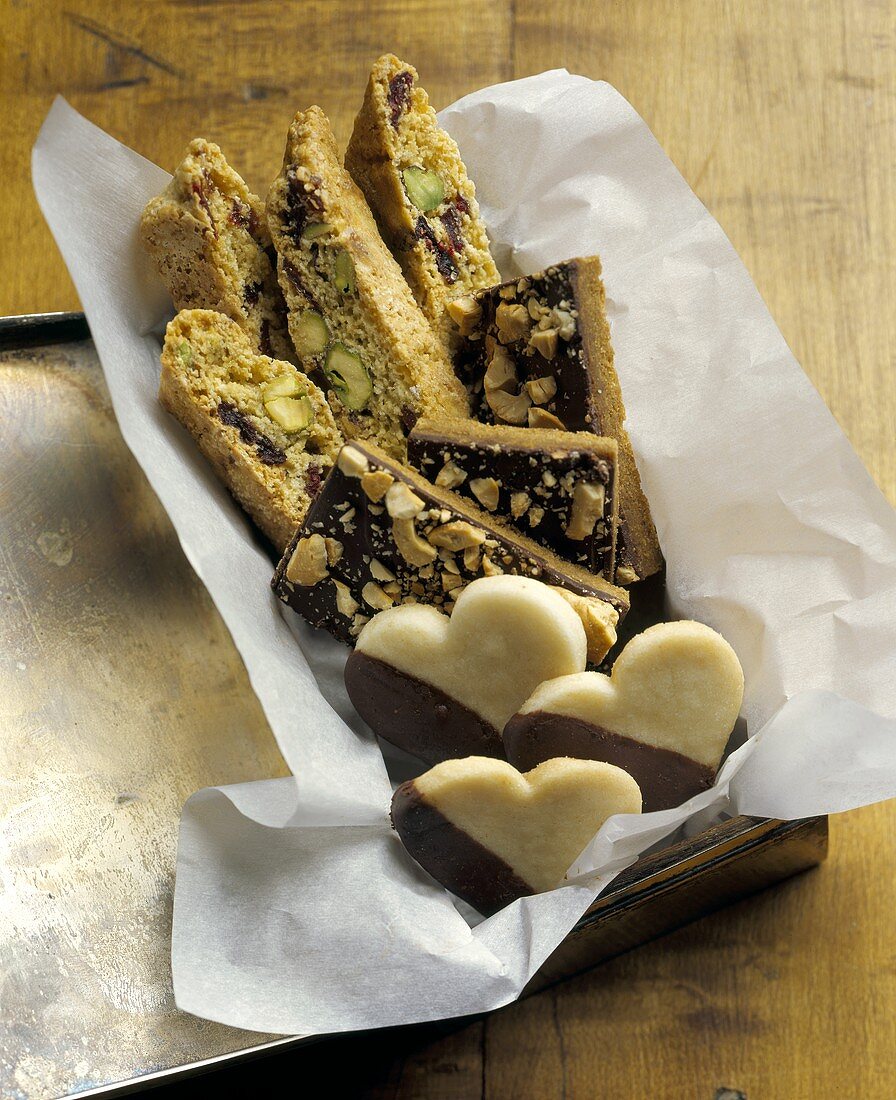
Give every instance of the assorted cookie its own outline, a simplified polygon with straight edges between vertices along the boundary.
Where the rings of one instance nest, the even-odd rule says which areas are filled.
[[[180,312],[168,325],[163,348],[159,398],[164,407],[188,429],[215,471],[277,550],[282,552],[306,514],[341,449],[342,440],[323,393],[291,364],[258,354],[244,330],[224,314],[206,310],[189,310]]]
[[[507,573],[531,577],[556,587],[581,617],[586,633],[589,661],[600,661],[615,641],[615,626],[628,607],[628,593],[577,566],[567,563],[455,493],[427,482],[419,473],[395,461],[370,442],[357,440],[347,444],[278,566],[271,584],[279,598],[314,626],[323,628],[351,644],[371,616],[401,603],[425,603],[449,612],[467,585],[474,579]]]
[[[362,630],[345,667],[345,686],[356,710],[376,734],[429,763],[470,755],[504,757],[500,731],[541,682],[585,670],[587,644],[583,624],[573,609],[549,586],[522,576],[503,575],[476,579],[465,586],[450,617],[433,607],[421,603],[396,606],[371,619]]]
[[[557,756],[605,761],[626,769],[637,781],[643,793],[645,812],[676,806],[711,785],[739,713],[744,691],[743,672],[733,648],[716,631],[696,621],[660,623],[635,636],[617,657],[610,677],[596,672],[585,672],[544,682],[503,729],[503,744],[508,760],[524,771]]]
[[[524,775],[506,762],[481,756],[442,762],[422,775],[398,787],[393,796],[391,812],[393,825],[406,850],[437,882],[487,916],[519,898],[562,886],[566,873],[607,819],[616,814],[639,814],[642,797],[635,781],[625,772],[611,765],[592,761],[558,759],[547,761]]]
[[[280,601],[353,648],[345,667],[346,689],[358,713],[379,736],[435,767],[394,792],[393,826],[411,856],[442,885],[487,915],[520,897],[555,888],[608,816],[674,807],[712,784],[743,699],[743,673],[734,651],[716,632],[695,622],[660,623],[632,637],[606,675],[587,668],[605,661],[631,603],[625,586],[651,577],[639,594],[662,582],[663,558],[630,443],[609,334],[599,258],[567,260],[538,273],[501,284],[470,180],[453,140],[442,130],[412,67],[387,54],[374,65],[343,168],[329,122],[317,106],[295,115],[281,170],[263,204],[208,140],[194,140],[170,184],[143,212],[140,234],[180,312],[167,327],[159,400],[188,429],[225,484],[281,556],[271,583]]]
[[[382,241],[363,195],[339,162],[336,144],[327,118],[318,107],[297,114],[289,131],[282,169],[267,197],[267,218],[278,257],[279,280],[287,302],[290,334],[303,366],[327,392],[341,430],[348,436],[373,440],[398,459],[405,458],[405,436],[420,415],[468,416],[466,395],[440,345],[436,341],[396,263]]]
[[[151,255],[177,309],[210,309],[227,315],[245,331],[255,351],[279,360],[297,361],[287,328],[285,303],[277,281],[273,253],[263,203],[228,164],[218,146],[201,138],[190,142],[186,155],[165,191],[147,204],[141,219],[140,234],[143,245]]]
[[[487,511],[503,517],[519,530],[564,559],[611,580],[614,575],[617,522],[617,441],[585,432],[573,433],[549,429],[530,429],[481,424],[477,421],[420,420],[408,438],[408,461],[430,481],[473,499]]]
[[[496,284],[500,278],[490,252],[489,243],[471,182],[454,141],[440,126],[414,68],[390,54],[379,58],[373,67],[362,106],[346,152],[345,166],[365,195],[385,241],[397,260],[422,310],[449,355],[455,350],[460,336],[446,308],[455,299]]]
[[[470,392],[474,416],[485,422],[589,432],[615,439],[618,445],[619,489],[619,522],[616,550],[616,583],[625,584],[649,577],[663,568],[663,558],[624,422],[625,412],[605,315],[605,295],[599,258],[594,256],[559,263],[542,272],[495,286],[453,304],[464,342],[457,354],[456,367]]]

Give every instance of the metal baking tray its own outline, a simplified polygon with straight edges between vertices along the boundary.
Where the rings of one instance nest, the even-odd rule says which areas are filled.
[[[233,643],[207,593],[188,565],[170,523],[119,433],[84,315],[66,313],[0,319],[0,587],[3,856],[4,889],[0,894],[0,1095],[19,1099],[111,1095],[304,1042],[237,1030],[179,1012],[172,1001],[169,949],[177,829],[182,803],[200,787],[285,775],[286,769]],[[820,862],[827,852],[827,818],[789,823],[736,818],[645,858],[617,878],[530,983],[528,994]]]

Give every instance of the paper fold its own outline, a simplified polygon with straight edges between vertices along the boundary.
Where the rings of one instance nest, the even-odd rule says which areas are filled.
[[[246,664],[255,691],[295,778],[198,792],[184,808],[179,849],[172,955],[176,1000],[183,1009],[245,1029],[304,1035],[376,1027],[490,1010],[513,1000],[601,889],[641,852],[687,824],[697,828],[725,813],[792,818],[842,810],[896,795],[896,520],[791,353],[731,245],[627,102],[607,85],[557,71],[477,92],[444,111],[440,117],[461,146],[505,274],[525,273],[573,255],[600,253],[629,428],[668,563],[668,587],[676,615],[704,620],[730,640],[745,667],[748,740],[724,765],[715,787],[674,811],[611,820],[576,863],[570,886],[518,902],[472,928],[444,893],[407,857],[387,824],[391,785],[378,747],[351,712],[340,680],[346,650],[281,613],[268,588],[272,567],[246,522],[180,427],[157,406],[158,337],[170,307],[135,237],[138,214],[169,177],[56,100],[33,150],[35,192],[78,288],[100,354],[121,431],[171,518],[188,558],[208,588]]]

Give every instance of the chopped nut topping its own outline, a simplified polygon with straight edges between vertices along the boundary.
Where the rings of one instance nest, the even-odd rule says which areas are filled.
[[[333,583],[336,589],[336,603],[338,612],[348,618],[354,616],[359,607],[358,602],[354,599],[348,586],[334,578]]]
[[[513,300],[516,296],[516,289],[514,285],[509,285],[500,288],[498,292],[501,299],[506,300]]]
[[[495,317],[499,338],[504,345],[519,340],[528,335],[531,324],[531,319],[525,306],[521,304],[509,304],[503,301],[497,308]]]
[[[528,393],[524,392],[514,395],[503,390],[496,390],[486,394],[487,401],[492,410],[498,418],[510,424],[521,425],[526,422],[527,414],[531,416],[531,400]]]
[[[347,477],[360,477],[369,470],[369,462],[362,453],[349,445],[345,445],[340,451],[337,461],[338,468]]]
[[[615,628],[618,622],[618,613],[608,602],[594,597],[582,596],[560,587],[550,586],[568,602],[578,614],[585,629],[587,644],[587,658],[589,662],[600,663],[617,640]]]
[[[370,570],[371,574],[375,580],[383,582],[395,581],[395,574],[393,573],[377,559],[373,558],[370,563]]]
[[[537,407],[533,407],[528,409],[527,415],[528,427],[533,428],[551,428],[565,430],[565,425],[558,417],[543,408]]]
[[[470,336],[482,317],[482,306],[471,296],[463,296],[447,303],[446,309],[450,317],[458,327],[462,336]]]
[[[358,635],[366,624],[366,623],[370,621],[370,617],[362,614],[356,614],[353,619],[350,633],[354,636]]]
[[[463,559],[464,568],[471,572],[475,572],[479,569],[481,558],[481,548],[478,546],[469,546],[464,549]]]
[[[605,489],[602,484],[582,481],[576,487],[573,494],[573,503],[570,518],[566,528],[566,537],[575,540],[581,540],[591,535],[598,520],[602,519],[605,506]]]
[[[378,610],[385,610],[392,606],[394,601],[379,585],[374,582],[368,582],[362,589],[362,599],[370,606]]]
[[[502,574],[503,570],[499,565],[487,557],[483,557],[481,564],[483,576],[493,576]]]
[[[402,518],[398,517],[393,519],[392,530],[393,538],[400,553],[409,564],[416,566],[424,566],[435,560],[437,553],[436,548],[420,537],[416,530],[413,518]]]
[[[425,506],[424,501],[411,491],[404,482],[396,482],[386,492],[385,501],[387,512],[394,519],[412,519],[420,513]]]
[[[452,460],[448,460],[443,466],[435,478],[435,484],[442,487],[452,489],[463,483],[467,476],[466,472]]]
[[[394,482],[394,478],[386,470],[377,470],[364,473],[361,479],[362,489],[370,500],[377,502],[383,498]]]
[[[615,583],[618,585],[625,585],[637,582],[640,578],[636,571],[628,564],[617,565],[615,576]]]
[[[542,317],[549,313],[549,308],[545,305],[538,301],[537,297],[530,296],[527,302],[527,308],[529,315],[533,321],[540,321]]]
[[[454,588],[448,592],[448,599],[452,601],[456,601],[467,586],[466,584],[462,584],[459,586]]]
[[[560,338],[568,342],[574,336],[576,329],[576,322],[575,317],[572,312],[557,307],[553,312],[552,318],[555,322]]]
[[[338,540],[327,536],[324,540],[325,544],[327,562],[329,566],[335,565],[341,558],[343,554],[344,548],[343,544]]]
[[[558,330],[554,328],[537,329],[530,335],[529,344],[546,359],[550,360],[556,355],[557,347]]]
[[[445,571],[452,574],[459,575],[460,571],[459,567],[453,557],[453,556],[444,557],[444,562],[443,562]]]
[[[486,393],[518,386],[518,380],[515,363],[506,349],[500,346],[495,346],[486,370],[483,381]]]
[[[483,531],[462,520],[447,523],[436,528],[429,533],[428,537],[431,544],[454,551],[478,546],[486,539]]]
[[[325,578],[328,574],[326,546],[324,538],[319,534],[312,534],[298,542],[287,566],[286,577],[290,582],[306,587],[312,586]]]
[[[460,576],[450,572],[445,572],[442,576],[442,585],[443,591],[448,592],[463,585],[464,581]]]
[[[498,507],[500,486],[494,478],[477,478],[470,481],[470,489],[479,502],[490,512]]]
[[[538,379],[527,381],[525,387],[534,405],[538,406],[546,404],[556,395],[557,389],[556,379],[552,376],[547,376]]]
[[[530,527],[535,527],[540,523],[544,516],[545,511],[544,508],[538,505],[533,505],[529,510],[527,518]]]
[[[516,519],[520,518],[527,510],[531,502],[529,494],[524,491],[519,491],[512,494],[510,500],[510,508],[512,517]]]

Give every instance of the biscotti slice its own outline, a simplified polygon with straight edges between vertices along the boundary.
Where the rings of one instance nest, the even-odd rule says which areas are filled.
[[[507,573],[531,577],[553,586],[578,611],[586,631],[589,661],[599,662],[615,641],[615,626],[628,610],[628,593],[581,568],[568,563],[454,493],[434,485],[369,442],[354,441],[346,445],[300,529],[283,556],[271,584],[278,596],[314,626],[322,627],[350,644],[371,615],[399,603],[420,602],[449,611],[467,583],[479,577]],[[338,543],[339,554],[329,552]]]
[[[617,441],[589,433],[483,424],[477,421],[448,421],[420,420],[408,439],[408,462],[430,481],[475,500],[487,511],[505,518],[522,533],[564,558],[610,580],[614,575],[615,540],[618,519],[616,481]]]
[[[326,116],[317,106],[297,114],[290,129],[281,173],[274,182],[267,200],[268,221],[278,256],[279,279],[288,304],[290,332],[305,369],[325,387],[338,422],[347,436],[372,439],[397,458],[405,458],[407,432],[420,415],[468,416],[467,398],[449,360],[435,340],[398,267],[382,241],[364,197],[339,163],[336,144]]]
[[[568,260],[535,274],[496,286],[452,305],[466,339],[455,360],[458,373],[470,389],[474,415],[483,422],[583,431],[614,438],[618,443],[619,495],[619,524],[616,549],[616,583],[627,584],[661,571],[663,558],[624,421],[625,413],[605,313],[605,293],[598,256]]]
[[[287,328],[285,303],[276,278],[263,203],[228,164],[218,146],[203,139],[191,141],[185,157],[165,191],[148,203],[142,215],[140,231],[144,246],[152,256],[178,310],[198,308],[213,310],[229,316],[245,331],[256,351],[275,358],[296,362]]]
[[[440,127],[425,90],[419,84],[416,70],[389,53],[374,64],[345,158],[346,167],[367,198],[386,243],[400,263],[418,303],[450,355],[456,347],[457,333],[445,311],[450,300],[496,284],[500,277],[490,252],[488,237],[475,196],[475,188],[467,173],[454,140]]]
[[[159,397],[162,404],[189,430],[218,475],[280,553],[300,526],[328,471],[336,459],[343,441],[322,392],[292,364],[257,354],[244,330],[225,315],[203,309],[181,312],[168,324],[163,351]]]

